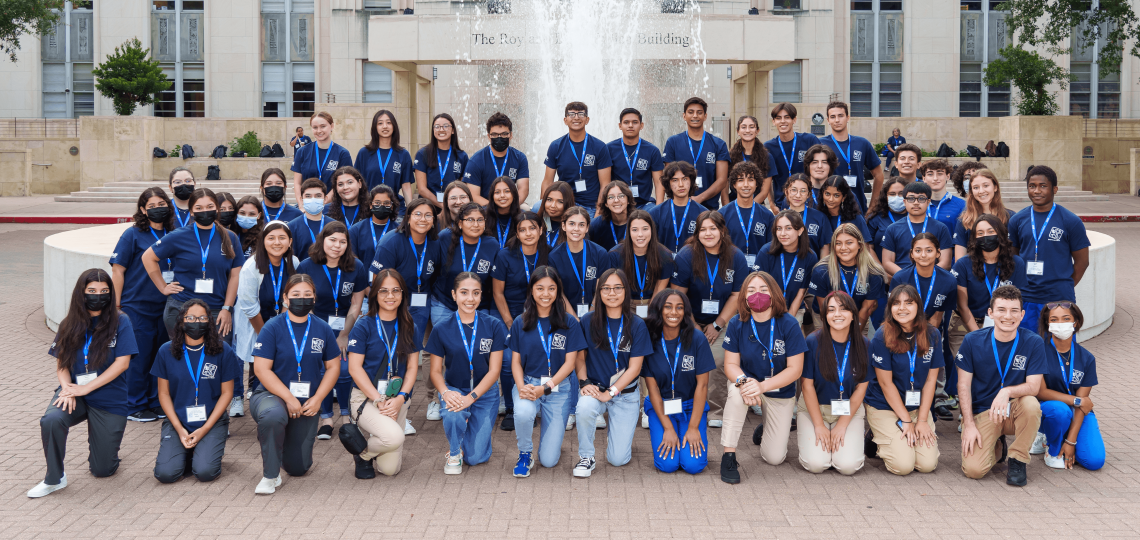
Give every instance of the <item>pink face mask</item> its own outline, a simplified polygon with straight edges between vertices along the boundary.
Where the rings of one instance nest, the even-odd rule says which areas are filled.
[[[755,312],[762,312],[768,309],[771,305],[771,297],[767,294],[758,292],[748,296],[747,300],[750,308]]]

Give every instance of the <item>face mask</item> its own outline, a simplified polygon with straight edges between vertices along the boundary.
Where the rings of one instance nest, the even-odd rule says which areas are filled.
[[[755,312],[762,312],[768,309],[771,305],[771,299],[770,295],[763,293],[754,293],[747,298],[749,307]]]
[[[282,200],[285,195],[285,191],[284,187],[278,186],[269,186],[264,188],[264,193],[265,199],[272,203],[276,203]]]
[[[964,191],[968,193],[970,192],[969,189],[970,181],[968,180],[964,180],[963,185],[964,183]]]
[[[156,207],[146,210],[148,221],[155,223],[163,223],[170,217],[170,207]]]
[[[903,213],[905,210],[905,202],[903,197],[899,196],[888,196],[888,205],[891,211],[898,213]]]
[[[324,207],[324,203],[323,198],[309,198],[307,199],[303,199],[303,210],[310,215],[318,215],[322,214]]]
[[[1073,334],[1075,330],[1075,324],[1072,322],[1062,322],[1058,323],[1049,323],[1049,331],[1056,337],[1063,340],[1069,339]]]
[[[111,293],[85,293],[85,307],[90,311],[101,311],[111,303]]]
[[[188,338],[196,340],[204,337],[207,333],[209,322],[192,322],[183,324],[183,331]]]
[[[391,206],[377,204],[372,206],[372,216],[381,221],[387,220],[391,216],[392,212]]]
[[[244,230],[252,229],[257,223],[257,218],[250,216],[236,216],[236,224]]]
[[[308,315],[314,307],[315,302],[315,298],[289,298],[288,300],[289,304],[288,309],[293,315],[300,317]]]
[[[976,239],[977,245],[985,252],[993,251],[999,249],[999,239],[995,234],[990,236],[980,237]]]
[[[509,138],[503,137],[499,138],[491,138],[491,145],[494,150],[498,152],[501,152],[505,150],[509,147],[510,142]]]
[[[214,223],[217,216],[217,211],[214,210],[207,211],[195,212],[193,216],[196,223],[202,226],[208,226]]]
[[[176,197],[181,200],[188,200],[195,190],[194,185],[183,184],[175,186],[173,192]]]
[[[236,211],[222,211],[218,213],[217,218],[220,223],[225,226],[229,226],[230,224],[234,223],[236,216]]]

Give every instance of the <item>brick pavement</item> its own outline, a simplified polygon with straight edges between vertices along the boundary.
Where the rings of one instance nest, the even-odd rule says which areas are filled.
[[[68,459],[69,487],[44,499],[28,500],[24,493],[43,477],[44,463],[37,422],[56,384],[46,350],[53,335],[42,326],[42,237],[74,226],[0,225],[0,342],[0,406],[8,412],[0,425],[0,538],[170,537],[175,538],[277,538],[466,537],[579,537],[644,538],[711,536],[716,538],[959,537],[1022,537],[1077,532],[1086,537],[1136,537],[1140,532],[1136,503],[1140,476],[1136,465],[1140,425],[1124,414],[1130,395],[1124,381],[1140,342],[1132,317],[1140,313],[1140,283],[1119,279],[1116,321],[1107,333],[1085,344],[1098,357],[1100,385],[1094,390],[1109,456],[1103,471],[1051,471],[1037,458],[1029,465],[1030,485],[1022,490],[1004,485],[1004,465],[979,482],[961,475],[957,432],[950,423],[938,423],[942,456],[937,472],[897,477],[886,472],[880,461],[869,461],[864,470],[849,478],[830,472],[815,476],[799,467],[794,436],[787,462],[777,468],[763,464],[748,438],[758,418],[750,415],[738,450],[744,479],[734,487],[719,481],[719,430],[711,430],[712,464],[700,476],[654,472],[647,430],[637,429],[632,463],[619,469],[601,463],[591,480],[572,479],[570,474],[577,444],[574,433],[566,434],[562,462],[553,470],[537,468],[528,480],[509,475],[517,453],[513,433],[495,432],[493,459],[458,476],[443,476],[441,469],[446,446],[440,422],[425,422],[422,386],[410,414],[419,434],[407,440],[403,473],[362,482],[353,477],[352,461],[336,440],[316,442],[315,467],[305,478],[288,478],[275,496],[254,496],[253,489],[261,475],[254,423],[248,416],[235,420],[220,479],[204,484],[189,477],[174,485],[160,485],[152,476],[159,424],[128,423],[117,475],[97,480],[86,471],[85,424],[73,429]],[[1140,225],[1100,224],[1089,227],[1117,237],[1120,275],[1140,264]],[[604,432],[599,434],[599,455],[604,455]]]

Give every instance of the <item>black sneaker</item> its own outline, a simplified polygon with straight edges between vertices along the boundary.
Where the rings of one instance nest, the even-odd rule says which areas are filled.
[[[354,456],[355,466],[355,477],[359,479],[371,479],[375,478],[376,474],[371,460],[365,461],[357,455]]]
[[[955,420],[955,415],[949,407],[945,405],[941,405],[934,407],[934,414],[938,420],[943,421],[951,421]]]
[[[864,444],[864,453],[866,458],[873,459],[878,458],[878,449],[877,445],[873,440],[873,432],[869,430],[865,433]]]
[[[1008,458],[1007,483],[1009,485],[1023,487],[1027,485],[1027,479],[1026,464],[1014,458]]]
[[[166,419],[167,417],[161,407],[155,407],[151,409],[151,410],[155,416],[159,419]]]
[[[999,437],[998,443],[1000,447],[1000,451],[999,456],[996,463],[1001,463],[1006,461],[1008,450],[1007,440],[1005,434]]]
[[[158,418],[151,409],[146,409],[130,414],[127,418],[132,421],[144,423],[152,422],[158,420]]]
[[[797,418],[794,416],[791,423],[790,430],[791,431],[793,432],[797,430]]]
[[[319,428],[317,438],[319,440],[330,440],[332,437],[333,429],[331,425],[324,425]]]
[[[727,452],[723,454],[720,471],[722,481],[731,484],[740,484],[740,475],[738,469],[738,465],[735,452]]]
[[[761,423],[755,427],[752,437],[753,444],[757,446],[761,445],[763,433],[763,424]]]
[[[515,425],[513,414],[513,410],[508,409],[504,415],[500,425],[500,429],[504,431],[514,431]]]

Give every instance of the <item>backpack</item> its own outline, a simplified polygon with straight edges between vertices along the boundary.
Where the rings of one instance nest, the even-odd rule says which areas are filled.
[[[159,147],[154,147],[152,151],[153,158],[164,158],[168,157],[167,152],[163,149]]]
[[[997,157],[997,148],[993,140],[989,140],[985,146],[985,155],[988,157]]]
[[[215,165],[209,165],[207,174],[205,180],[220,180],[220,170],[219,166]]]
[[[970,157],[976,158],[977,161],[980,161],[984,154],[979,148],[973,145],[968,145],[966,149],[967,155]]]
[[[950,147],[946,143],[942,143],[934,156],[942,158],[953,157],[956,155],[956,152]]]
[[[275,142],[272,146],[272,154],[270,157],[280,158],[285,157],[285,153],[281,145]]]
[[[247,154],[243,151],[236,151],[232,153],[230,157],[238,158],[241,157],[247,157]]]
[[[180,156],[184,159],[194,158],[195,154],[192,146],[188,144],[184,144],[182,147]]]
[[[263,158],[272,157],[273,151],[271,147],[266,145],[261,148],[259,153],[259,157]]]
[[[227,152],[228,148],[224,145],[217,145],[213,150],[211,154],[211,158],[220,159],[226,157]]]
[[[1009,148],[1005,142],[997,142],[997,157],[1009,158]]]

